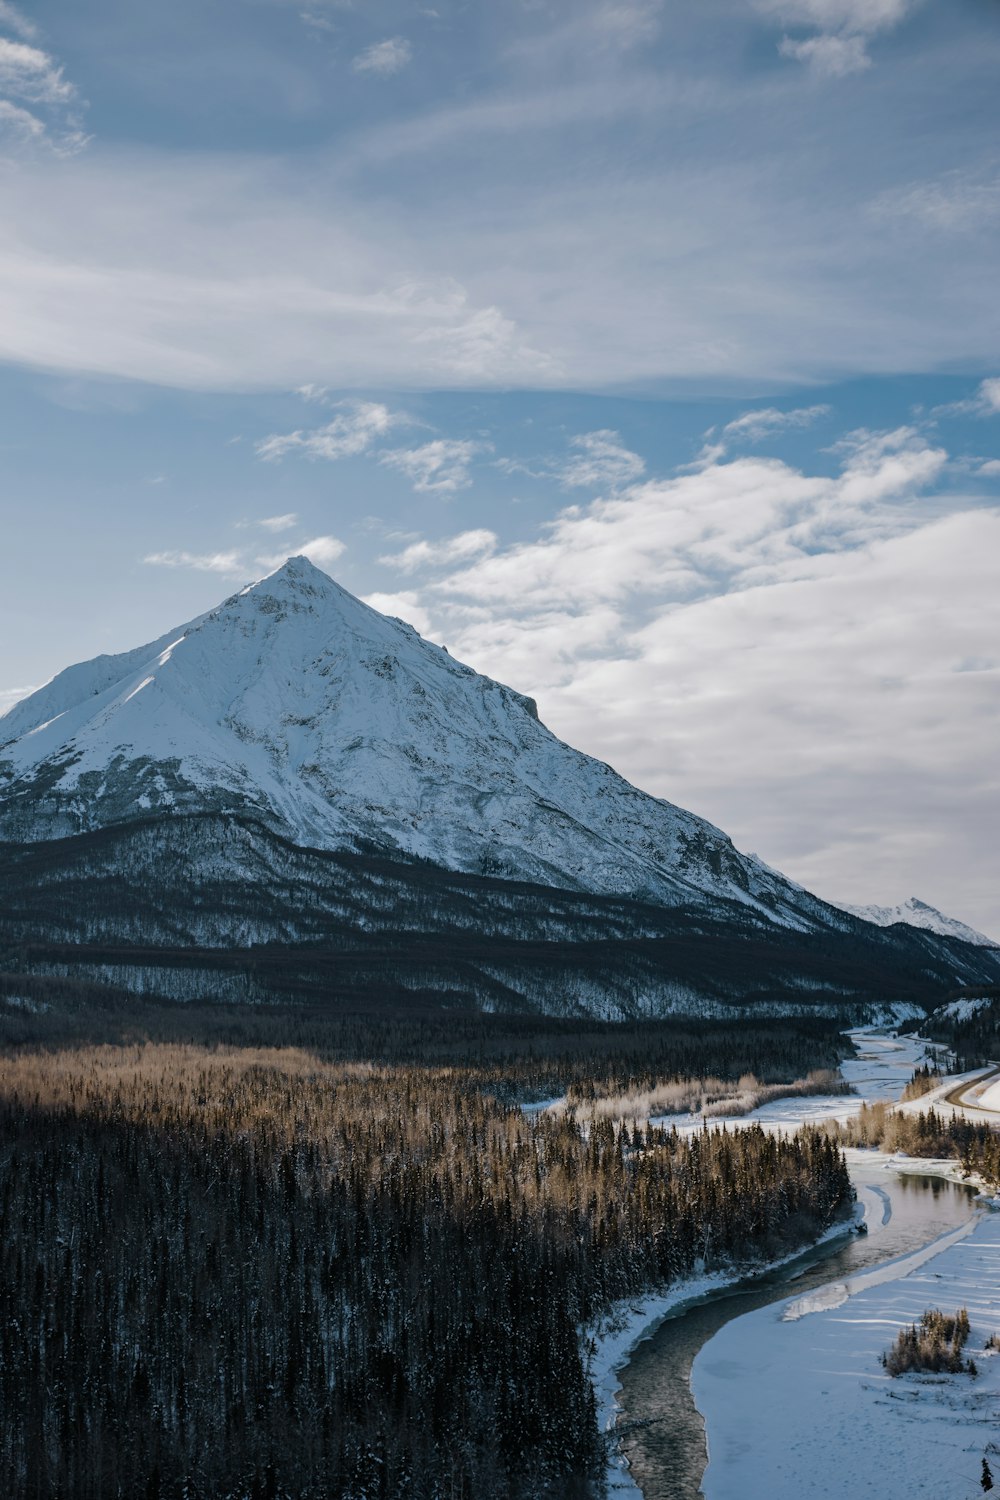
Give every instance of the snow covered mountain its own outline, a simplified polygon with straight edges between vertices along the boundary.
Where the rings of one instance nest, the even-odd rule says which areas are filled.
[[[734,1006],[872,1016],[879,1006],[919,1007],[960,984],[1000,982],[1000,953],[936,931],[878,926],[820,900],[733,844],[718,827],[634,787],[606,765],[561,742],[540,722],[533,701],[463,665],[402,622],[370,609],[301,557],[143,648],[70,667],[0,719],[0,985],[66,984],[73,1005],[96,986],[166,997],[471,1006],[617,1018],[670,1013],[731,1014]]]
[[[1000,946],[992,939],[957,919],[942,914],[939,910],[915,897],[910,898],[896,907],[862,906],[843,906],[842,910],[881,927],[889,927],[899,922],[943,936],[953,937],[970,944],[993,948]]]
[[[143,648],[71,667],[0,718],[0,839],[26,841],[65,836],[145,816],[200,811],[252,813],[295,844],[328,850],[375,848],[456,870],[687,906],[722,897],[790,927],[837,924],[835,912],[755,859],[738,853],[726,835],[709,823],[635,788],[606,765],[561,743],[539,720],[533,701],[459,663],[404,624],[364,605],[304,558],[293,558],[273,574]]]

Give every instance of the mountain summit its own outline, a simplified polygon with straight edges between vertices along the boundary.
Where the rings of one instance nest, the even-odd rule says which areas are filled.
[[[297,844],[323,849],[375,848],[457,870],[686,906],[722,896],[792,926],[811,925],[823,906],[752,857],[739,855],[726,835],[708,823],[634,787],[604,764],[563,744],[539,721],[534,701],[466,667],[404,623],[366,606],[303,557],[293,557],[274,573],[142,648],[69,668],[0,719],[0,837],[28,841],[78,833],[152,815],[201,811],[252,814]]]

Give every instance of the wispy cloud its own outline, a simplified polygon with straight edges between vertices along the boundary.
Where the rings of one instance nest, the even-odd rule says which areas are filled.
[[[663,0],[608,0],[597,6],[589,22],[596,34],[608,44],[621,48],[629,49],[649,42],[658,34],[663,6]]]
[[[38,29],[13,5],[0,2],[0,27],[14,31],[19,41],[0,34],[0,132],[24,142],[44,142],[60,154],[71,154],[87,143],[80,122],[80,103],[76,87],[66,79],[64,70],[48,52],[33,44]]]
[[[807,64],[817,75],[837,78],[868,69],[872,63],[865,38],[858,35],[821,35],[804,39],[783,38],[779,44],[779,55]]]
[[[714,427],[707,430],[703,447],[694,467],[718,462],[734,447],[743,444],[756,444],[777,433],[791,429],[804,429],[831,412],[831,408],[824,403],[785,411],[774,407],[756,409],[745,412],[722,427],[721,431]]]
[[[75,97],[76,90],[65,78],[63,69],[44,51],[25,42],[19,42],[0,37],[0,89],[36,103],[67,103]]]
[[[477,455],[491,451],[491,444],[476,440],[436,439],[415,448],[390,450],[381,454],[379,462],[402,472],[409,478],[415,490],[422,492],[451,494],[471,484],[470,468]]]
[[[984,415],[1000,415],[1000,377],[991,377],[982,381],[978,391],[976,399],[980,409]]]
[[[413,54],[412,46],[405,38],[397,36],[371,45],[353,59],[352,66],[357,73],[382,77],[388,77],[398,73],[411,62]]]
[[[498,536],[488,529],[476,529],[463,532],[438,542],[418,541],[409,545],[401,552],[380,557],[379,562],[399,569],[404,572],[413,572],[423,568],[446,566],[484,556],[494,551],[498,544]]]
[[[141,559],[147,565],[177,569],[187,569],[245,578],[256,576],[281,566],[289,555],[304,555],[319,567],[325,568],[336,562],[346,550],[346,544],[333,535],[321,535],[307,540],[288,544],[282,551],[268,554],[255,553],[247,548],[237,548],[208,553],[198,553],[183,549],[171,549],[148,554]],[[294,521],[294,517],[276,517],[276,521]],[[278,526],[271,528],[277,532],[284,528]]]
[[[38,34],[38,28],[27,16],[8,0],[0,0],[0,26],[12,31],[26,41],[32,41]]]
[[[972,396],[966,399],[941,405],[933,408],[932,415],[936,417],[944,415],[969,415],[983,417],[989,417],[1000,415],[1000,377],[989,377],[982,381]]]
[[[754,586],[812,562],[814,554],[838,552],[910,530],[916,519],[905,502],[938,476],[948,457],[911,428],[882,433],[855,432],[845,444],[842,474],[829,478],[811,477],[776,459],[747,458],[712,464],[671,480],[652,480],[583,507],[573,506],[560,513],[539,540],[511,547],[454,572],[434,586],[439,592],[479,607],[501,603],[504,609],[579,608],[601,601],[614,602],[651,593],[678,601]]]
[[[742,439],[753,443],[782,430],[808,427],[820,418],[829,414],[831,409],[828,404],[817,404],[807,407],[785,411],[775,408],[766,408],[747,411],[725,425],[722,431],[723,436],[731,440]]]
[[[570,444],[575,454],[562,466],[559,477],[563,486],[573,488],[617,488],[636,481],[645,470],[644,459],[624,446],[618,433],[608,428],[574,436]]]
[[[266,461],[275,461],[295,452],[331,461],[369,455],[382,464],[402,472],[419,492],[453,493],[469,485],[471,465],[478,455],[492,451],[490,443],[477,439],[454,439],[438,438],[412,448],[383,448],[380,443],[396,428],[423,425],[404,413],[394,411],[379,402],[352,401],[335,403],[341,410],[329,422],[317,428],[270,436],[254,445],[257,456]],[[298,393],[311,402],[326,402],[326,392],[322,387],[307,386]]]
[[[1000,178],[994,169],[956,170],[928,181],[906,184],[883,191],[872,201],[871,211],[878,220],[902,220],[905,227],[916,224],[923,228],[948,233],[964,233],[991,228],[1000,217]]]
[[[756,0],[756,8],[763,16],[788,25],[814,28],[817,34],[802,39],[785,35],[778,44],[779,54],[805,64],[818,75],[836,78],[866,70],[873,63],[868,49],[871,37],[897,27],[915,7],[919,0]]]
[[[173,569],[186,568],[225,575],[243,574],[245,570],[244,554],[235,550],[212,553],[194,553],[184,550],[166,550],[145,555],[142,560],[145,564]]]
[[[279,552],[254,558],[253,561],[257,566],[271,570],[281,566],[289,556],[305,556],[318,567],[327,568],[336,562],[343,554],[346,549],[346,544],[332,534],[313,538],[304,542],[292,544]]]
[[[343,409],[329,422],[319,428],[270,436],[254,445],[258,457],[268,461],[279,459],[292,452],[300,452],[310,457],[335,460],[362,455],[395,427],[408,424],[409,419],[379,402],[342,402]]]
[[[46,126],[41,119],[22,106],[16,105],[8,100],[0,99],[0,129],[19,137],[23,140],[39,140],[46,135]]]
[[[279,515],[237,522],[237,529],[259,528],[274,534],[291,529],[298,524],[298,517],[296,513],[287,513]]]

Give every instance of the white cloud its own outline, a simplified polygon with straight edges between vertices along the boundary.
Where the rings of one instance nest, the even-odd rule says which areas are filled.
[[[300,11],[300,18],[304,24],[313,29],[328,33],[335,33],[337,29],[336,25],[326,17],[315,12],[307,11]]]
[[[872,62],[864,38],[857,36],[820,35],[816,37],[798,40],[787,37],[783,38],[779,46],[780,55],[805,63],[818,75],[830,77],[841,77],[868,69]]]
[[[973,395],[967,399],[945,404],[934,408],[931,415],[970,415],[984,417],[1000,415],[1000,377],[989,377],[982,381]]]
[[[598,5],[592,16],[591,24],[596,35],[607,44],[620,48],[631,48],[651,41],[658,32],[663,5],[662,0],[608,0],[602,4]]]
[[[595,488],[608,487],[617,488],[635,481],[643,474],[645,465],[641,457],[627,449],[622,443],[618,433],[608,428],[572,437],[571,445],[577,452],[560,470],[560,480],[565,487]]]
[[[298,524],[298,517],[295,512],[278,515],[251,520],[237,522],[237,529],[259,528],[274,534],[290,529]]]
[[[803,39],[785,36],[779,44],[779,54],[806,64],[814,72],[822,76],[839,77],[866,70],[872,62],[868,49],[869,39],[900,24],[913,9],[918,0],[756,0],[756,7],[764,16],[786,24],[815,27],[819,34]]]
[[[1000,180],[994,170],[977,171],[957,170],[928,181],[912,183],[884,190],[871,201],[871,213],[880,220],[902,220],[907,231],[913,223],[929,229],[951,233],[967,233],[990,228],[1000,216]]]
[[[38,140],[46,135],[46,127],[42,120],[25,108],[14,104],[8,100],[0,99],[0,129],[10,132],[24,140]]]
[[[430,631],[430,616],[424,607],[420,604],[418,595],[412,592],[404,591],[395,593],[372,593],[364,596],[363,602],[384,614],[402,619],[423,635]]]
[[[742,440],[755,443],[772,434],[786,429],[804,428],[830,413],[831,408],[823,403],[785,411],[775,408],[766,408],[747,411],[725,425],[722,431],[722,438],[732,440]]]
[[[490,450],[490,445],[480,441],[436,439],[413,449],[401,449],[385,451],[379,458],[379,463],[398,469],[408,477],[416,491],[422,492],[451,494],[471,484],[470,467],[476,456]]]
[[[425,567],[442,566],[466,561],[493,552],[498,544],[498,537],[494,532],[484,529],[475,529],[458,534],[435,543],[422,540],[410,544],[401,552],[380,557],[378,562],[395,567],[404,572],[412,572]]]
[[[1000,414],[1000,377],[992,377],[982,381],[977,394],[977,398],[980,404],[980,409],[986,414],[993,415]]]
[[[886,901],[920,890],[947,908],[951,887],[981,888],[980,920],[995,897],[995,850],[983,811],[996,803],[995,745],[1000,726],[1000,669],[962,670],[986,642],[1000,638],[1000,603],[992,562],[1000,547],[1000,513],[957,515],[857,550],[822,557],[790,579],[661,612],[592,663],[583,661],[552,697],[535,677],[517,683],[541,698],[543,714],[557,710],[556,731],[610,759],[640,784],[709,815],[741,842],[821,893],[845,900]]]
[[[382,77],[392,76],[406,67],[412,59],[413,53],[411,44],[404,38],[397,36],[374,44],[353,59],[352,66],[355,72]]]
[[[244,574],[246,566],[243,554],[237,551],[227,551],[204,554],[193,553],[185,550],[167,550],[145,555],[142,560],[145,564],[170,568],[187,568],[226,575]]]
[[[1000,459],[987,460],[980,464],[976,472],[980,475],[988,477],[1000,477]]]
[[[247,564],[251,571],[255,568],[270,572],[279,568],[292,556],[305,556],[318,567],[328,569],[341,557],[346,549],[346,544],[333,536],[320,536],[305,542],[286,544],[281,551],[255,556],[252,560],[252,564]]]
[[[468,316],[445,323],[430,324],[414,335],[414,342],[423,352],[425,370],[430,374],[448,372],[459,378],[469,378],[504,361],[519,342],[518,326],[495,305],[479,309],[470,309]],[[555,373],[559,367],[552,357],[524,344],[521,349],[525,376],[529,370],[536,376]],[[453,295],[456,308],[464,308],[468,300],[465,292],[455,291]]]
[[[693,6],[676,25],[698,43],[692,58],[617,57],[606,65],[614,77],[539,76],[527,61],[462,98],[401,100],[370,129],[360,120],[331,147],[276,154],[100,147],[61,171],[55,163],[4,180],[0,252],[0,358],[40,368],[111,375],[192,389],[329,388],[338,392],[503,387],[605,390],[674,381],[779,389],[801,380],[904,370],[976,368],[999,347],[1000,301],[989,296],[996,246],[989,235],[962,237],[943,276],[939,236],[910,233],[904,248],[867,204],[912,173],[916,102],[935,108],[979,67],[965,33],[951,86],[929,56],[884,68],[884,88],[865,90],[842,121],[833,117],[834,100],[777,71],[750,74],[750,47],[702,50],[705,8]],[[942,108],[941,159],[971,161],[988,150],[961,108]],[[824,141],[822,189],[796,123],[801,119]]]
[[[345,550],[345,544],[333,535],[322,535],[300,543],[291,544],[283,551],[270,554],[254,555],[245,550],[234,549],[209,553],[196,553],[181,549],[172,549],[148,554],[142,559],[145,564],[170,568],[184,568],[246,578],[258,576],[260,570],[271,571],[281,566],[291,554],[308,557],[318,567],[325,568],[336,562]],[[275,521],[294,521],[294,517],[275,517]],[[284,528],[273,527],[276,532]]]
[[[50,104],[66,104],[75,97],[75,88],[65,79],[63,71],[46,52],[29,44],[0,37],[0,89],[32,102]]]
[[[912,428],[889,433],[852,435],[841,475],[831,478],[810,476],[774,459],[748,458],[708,466],[671,480],[652,480],[610,497],[562,510],[539,541],[520,544],[459,570],[434,586],[451,599],[504,610],[576,607],[646,596],[679,601],[763,582],[809,561],[816,551],[834,552],[909,530],[917,521],[907,502],[940,473],[947,454],[928,445]]]
[[[0,0],[0,26],[4,26],[13,31],[23,39],[29,41],[36,37],[39,28],[14,5],[7,0]]]
[[[317,537],[295,547],[295,555],[304,555],[318,567],[325,567],[337,561],[346,549],[346,544],[333,536],[328,535]]]
[[[75,87],[66,79],[63,68],[46,52],[32,43],[38,29],[14,6],[0,0],[0,26],[14,31],[21,40],[0,35],[0,131],[8,138],[24,144],[43,145],[60,157],[72,156],[88,142],[80,126],[80,104]]]
[[[888,902],[914,893],[994,931],[995,846],[986,809],[996,798],[995,747],[1000,727],[1000,666],[983,644],[1000,639],[1000,595],[995,586],[995,559],[1000,553],[1000,510],[966,510],[928,522],[937,504],[915,499],[943,470],[945,455],[908,428],[889,433],[855,433],[843,447],[843,470],[837,477],[810,475],[770,458],[746,457],[562,512],[537,541],[492,550],[470,564],[415,550],[413,563],[442,563],[451,571],[411,592],[391,611],[412,619],[423,610],[420,629],[478,668],[537,697],[544,720],[563,738],[609,761],[638,785],[708,816],[775,865],[833,899]]]
[[[291,452],[301,452],[310,457],[334,460],[361,455],[394,427],[407,424],[408,420],[379,402],[358,402],[342,403],[345,409],[321,428],[306,431],[298,430],[288,434],[271,436],[255,444],[256,455],[267,461],[278,459]]]

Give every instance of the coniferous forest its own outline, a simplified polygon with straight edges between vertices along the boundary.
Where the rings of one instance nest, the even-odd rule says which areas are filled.
[[[284,1043],[278,1013],[147,1011],[130,1038],[87,1036],[79,1015],[61,1042],[51,1017],[7,1013],[20,1035],[0,1059],[0,1493],[21,1497],[234,1497],[514,1497],[589,1495],[602,1459],[582,1330],[617,1300],[707,1266],[780,1252],[812,1238],[846,1208],[852,1191],[838,1148],[814,1131],[783,1141],[756,1131],[708,1130],[692,1138],[582,1113],[527,1114],[518,1101],[561,1086],[582,1098],[705,1073],[737,1078],[772,1057],[770,1077],[837,1060],[836,1032],[813,1021],[748,1025],[649,1023],[629,1029],[483,1017],[331,1020],[301,1011],[287,1017]]]

